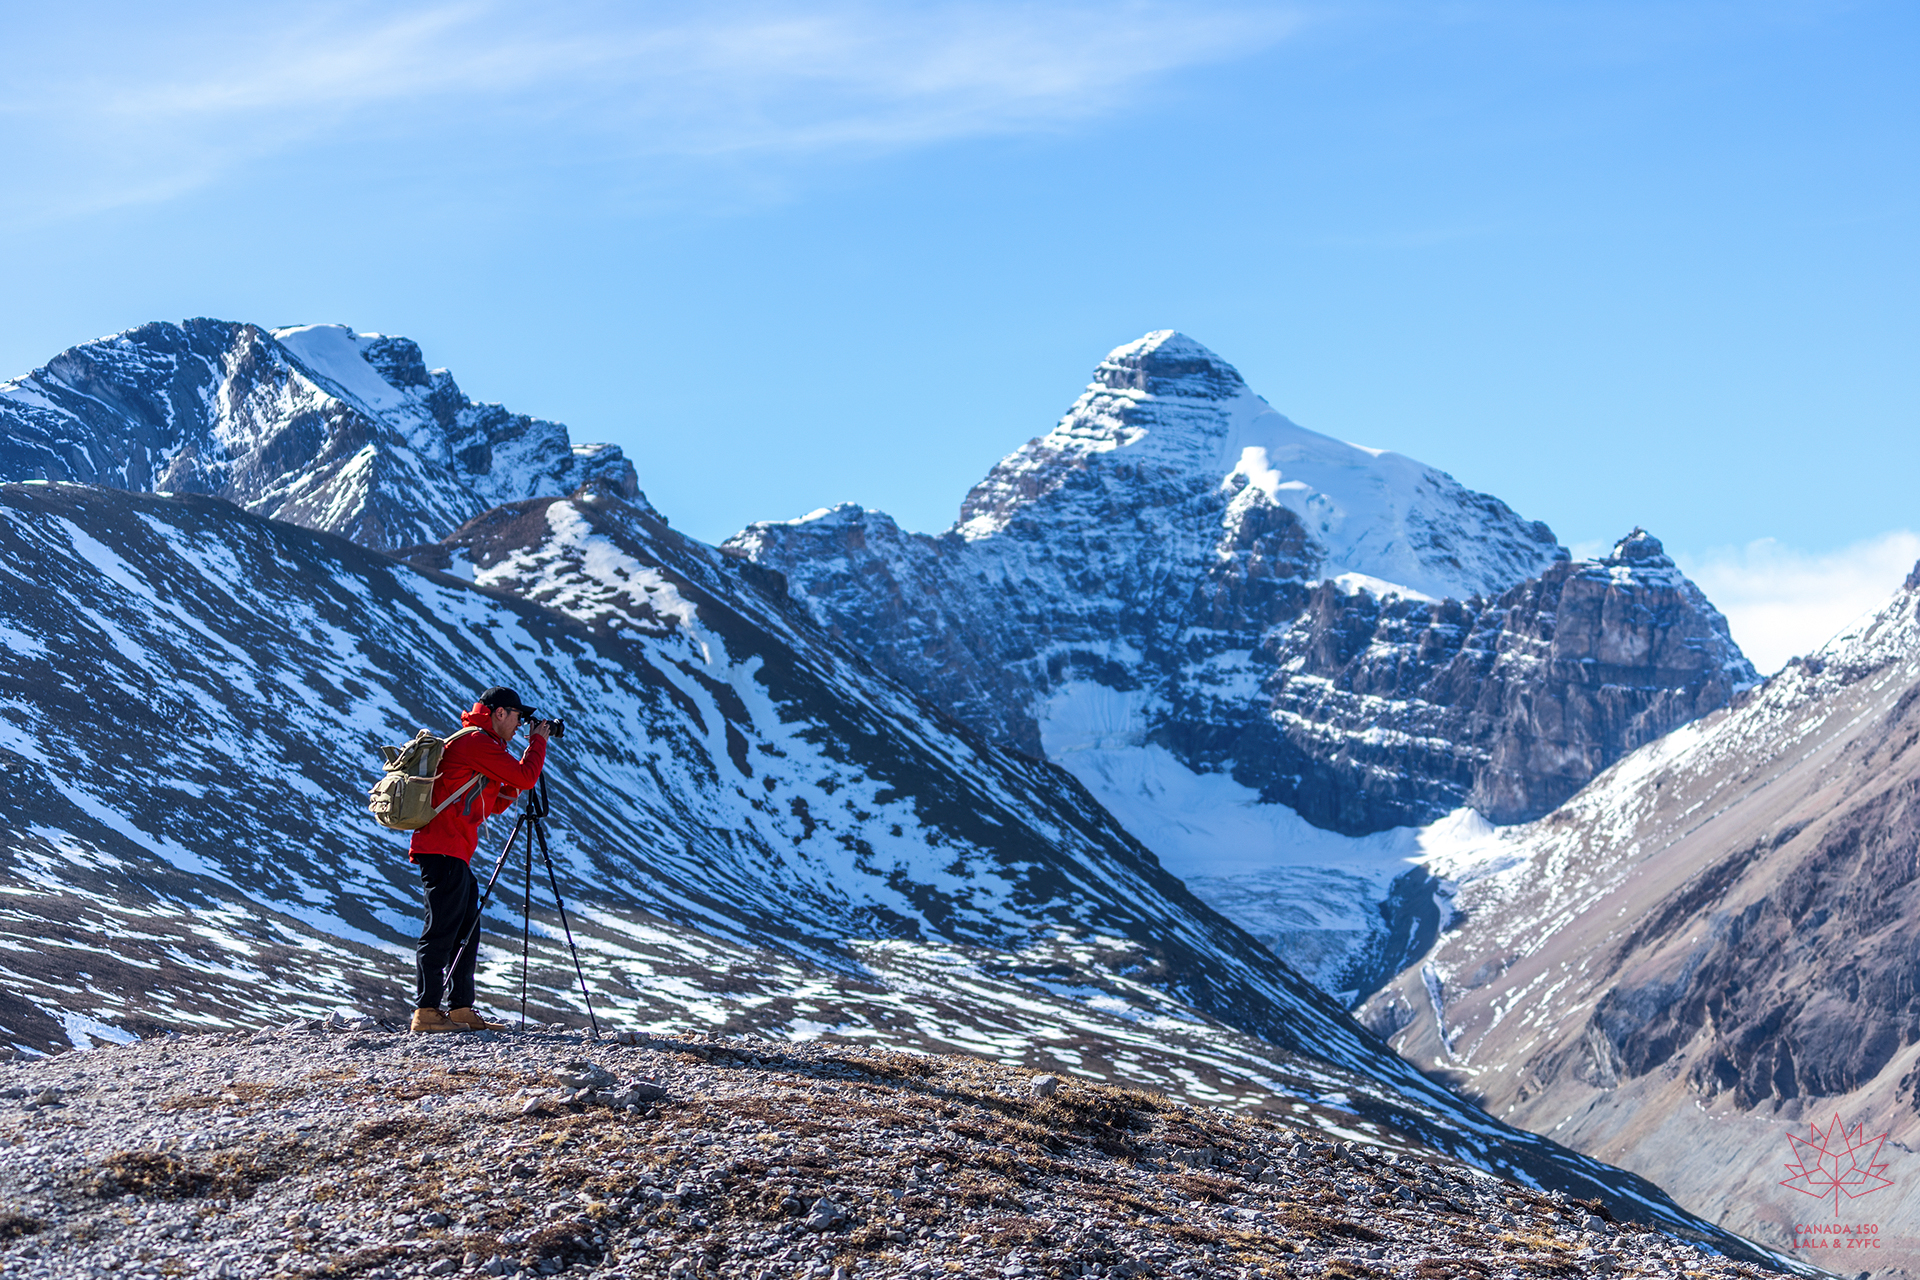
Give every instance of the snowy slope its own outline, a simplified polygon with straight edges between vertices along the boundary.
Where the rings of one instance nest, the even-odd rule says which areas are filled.
[[[145,326],[65,351],[33,374],[0,384],[0,480],[57,479],[147,490],[213,494],[274,518],[346,535],[381,549],[437,538],[474,515],[505,500],[567,492],[593,478],[638,492],[631,466],[613,445],[572,446],[565,428],[467,399],[445,369],[428,370],[412,341],[328,324],[266,331],[250,325],[204,319]]]
[[[479,683],[508,682],[571,720],[552,767],[554,846],[596,1001],[613,1018],[953,1049],[1170,1088],[1225,1105],[1276,1107],[1325,1125],[1424,1141],[1520,1179],[1605,1196],[1623,1210],[1698,1231],[1651,1187],[1491,1121],[1409,1068],[1251,939],[1200,904],[1057,768],[996,750],[826,640],[761,571],[681,538],[645,508],[604,490],[501,507],[422,556],[464,561],[482,585],[404,565],[332,536],[261,519],[214,501],[35,483],[0,487],[0,775],[11,802],[1,814],[9,1036],[86,1037],[94,1024],[218,1024],[400,996],[417,906],[401,838],[371,828],[360,805],[377,744],[450,719]],[[564,1011],[573,1001],[553,916],[536,910],[535,1008]],[[487,989],[510,989],[511,950],[485,953]],[[494,938],[512,943],[513,904],[496,902]]]

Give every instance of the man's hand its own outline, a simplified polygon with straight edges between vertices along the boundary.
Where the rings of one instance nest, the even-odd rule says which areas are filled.
[[[530,731],[530,737],[548,738],[550,734],[550,724],[546,721],[540,721],[534,725]]]

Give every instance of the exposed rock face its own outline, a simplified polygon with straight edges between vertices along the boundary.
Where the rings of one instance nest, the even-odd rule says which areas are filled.
[[[1157,333],[1112,352],[1061,424],[1001,462],[967,497],[955,527],[937,537],[905,533],[886,515],[844,505],[792,523],[752,525],[725,548],[779,570],[818,620],[891,674],[992,739],[1056,759],[1118,739],[1163,747],[1194,772],[1219,772],[1331,829],[1352,835],[1429,822],[1464,804],[1504,822],[1545,813],[1618,755],[1715,706],[1756,677],[1716,612],[1647,535],[1636,532],[1604,560],[1573,565],[1547,528],[1411,459],[1337,442],[1278,416],[1219,358],[1180,334]],[[1088,697],[1110,704],[1125,697],[1124,724],[1082,711]]]
[[[324,325],[266,331],[252,325],[198,318],[179,325],[156,323],[70,349],[28,377],[0,384],[0,481],[45,479],[222,497],[261,515],[344,535],[379,550],[437,539],[471,516],[505,501],[570,492],[588,480],[606,481],[630,497],[638,492],[632,466],[614,445],[571,446],[565,427],[469,400],[445,369],[427,370],[416,343]]]
[[[1255,716],[1187,725],[1184,757],[1218,767],[1230,763],[1235,777],[1326,828],[1354,833],[1423,822],[1465,804],[1499,824],[1537,817],[1558,805],[1619,756],[1722,705],[1758,678],[1732,641],[1724,620],[1649,534],[1636,530],[1601,560],[1560,563],[1491,599],[1434,602],[1319,585],[1299,620],[1268,644],[1274,665]]]
[[[1367,1004],[1362,1015],[1416,1063],[1457,1079],[1496,1113],[1653,1176],[1698,1210],[1757,1232],[1823,1209],[1780,1183],[1784,1128],[1826,1127],[1834,1116],[1889,1136],[1888,1154],[1920,1141],[1920,949],[1911,926],[1920,902],[1920,573],[1881,610],[1736,703],[1624,758],[1547,819],[1490,835],[1479,850],[1433,868],[1458,883],[1456,922],[1429,956]],[[1899,1179],[1845,1210],[1850,1219],[1913,1221],[1920,1188]],[[1920,1258],[1906,1252],[1871,1264],[1913,1270]]]

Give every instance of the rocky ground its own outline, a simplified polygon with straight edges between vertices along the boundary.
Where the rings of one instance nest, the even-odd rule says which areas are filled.
[[[1589,1273],[1699,1278],[1758,1275],[1756,1271],[1647,1228],[1608,1222],[1592,1205],[1521,1188],[1407,1148],[1348,1145],[1270,1121],[1241,1119],[1134,1090],[1031,1075],[980,1061],[740,1039],[600,1037],[564,1030],[422,1036],[336,1021],[271,1031],[176,1037],[0,1065],[0,1273],[8,1277],[348,1277],[566,1275],[625,1277],[1289,1277],[1499,1280]]]

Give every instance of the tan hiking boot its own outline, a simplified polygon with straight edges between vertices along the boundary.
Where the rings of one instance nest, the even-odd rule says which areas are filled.
[[[472,1029],[462,1022],[452,1020],[435,1008],[421,1008],[414,1011],[410,1024],[410,1031],[418,1033],[463,1032]]]
[[[470,1006],[451,1010],[447,1016],[449,1020],[464,1029],[473,1030],[501,1031],[506,1029],[506,1024],[487,1021]]]

